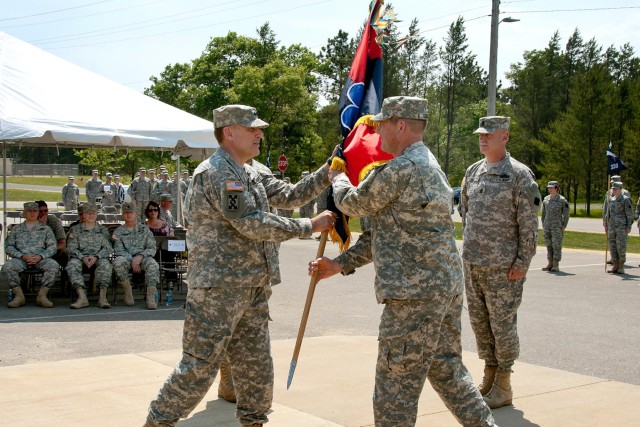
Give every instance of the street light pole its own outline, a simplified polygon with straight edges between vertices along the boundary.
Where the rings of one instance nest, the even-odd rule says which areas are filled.
[[[487,116],[494,116],[496,112],[497,73],[498,34],[498,27],[501,22],[516,22],[520,20],[509,17],[499,20],[500,11],[499,10],[500,0],[492,0],[491,31],[490,45],[489,64],[488,86],[487,109]]]

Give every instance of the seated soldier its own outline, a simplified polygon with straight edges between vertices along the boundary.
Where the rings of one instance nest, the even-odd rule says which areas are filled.
[[[110,308],[107,298],[107,289],[111,281],[112,273],[112,265],[109,258],[113,250],[106,228],[96,223],[97,213],[97,208],[95,204],[88,203],[83,206],[83,212],[84,222],[69,229],[68,246],[70,257],[66,268],[71,284],[78,294],[78,300],[69,307],[78,309],[89,306],[82,274],[84,265],[89,270],[95,268],[95,279],[100,290],[98,304],[100,308]]]
[[[49,215],[48,204],[42,200],[34,202],[38,204],[39,213],[38,217],[38,221],[50,227],[52,230],[57,241],[57,251],[53,258],[57,263],[63,267],[65,267],[69,257],[66,245],[66,234],[62,223],[60,219],[54,215],[50,214]]]
[[[14,297],[7,305],[11,308],[16,308],[25,304],[25,298],[20,285],[20,273],[28,268],[35,268],[43,272],[40,289],[36,301],[37,305],[47,308],[53,307],[53,303],[47,299],[47,293],[54,284],[59,272],[59,264],[51,258],[56,252],[56,241],[52,229],[38,221],[38,204],[34,202],[26,202],[24,206],[24,222],[13,227],[5,242],[5,253],[11,258],[6,261],[1,270],[6,278]]]
[[[125,294],[125,304],[130,306],[134,304],[130,280],[128,274],[131,269],[135,273],[144,272],[147,289],[146,297],[148,309],[156,309],[155,293],[159,279],[159,267],[154,258],[156,251],[156,242],[154,236],[146,225],[137,223],[138,211],[134,203],[127,202],[122,205],[122,213],[125,223],[113,231],[113,235],[115,259],[113,265],[118,283],[122,286]]]
[[[160,203],[161,209],[160,213],[159,218],[163,219],[170,224],[172,228],[176,228],[177,224],[173,217],[171,212],[172,206],[172,198],[170,194],[165,193],[160,195]]]

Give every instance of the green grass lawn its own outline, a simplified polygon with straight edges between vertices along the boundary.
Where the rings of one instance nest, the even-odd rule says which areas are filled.
[[[45,191],[39,191],[16,189],[7,189],[7,201],[26,201],[45,200],[49,205],[49,202],[53,202],[55,207],[55,202],[62,201],[61,192]],[[82,201],[86,201],[86,197],[82,194],[79,199]],[[1,194],[0,199],[1,201]]]
[[[68,176],[60,177],[51,177],[29,176],[13,176],[11,177],[7,177],[7,183],[21,184],[26,185],[58,186],[61,189],[68,181]],[[75,183],[79,186],[81,185],[80,180],[81,176],[75,176]],[[85,175],[82,185],[89,179],[92,177],[86,177]]]

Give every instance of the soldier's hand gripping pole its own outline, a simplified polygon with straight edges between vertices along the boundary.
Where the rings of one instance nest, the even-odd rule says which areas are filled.
[[[291,362],[287,383],[287,390],[290,387],[297,364],[298,357],[300,350],[313,298],[317,282],[317,276],[318,272],[316,271],[311,277],[306,300],[295,345]],[[328,231],[323,231],[321,237],[316,256],[316,259],[323,257],[325,249],[328,233]]]

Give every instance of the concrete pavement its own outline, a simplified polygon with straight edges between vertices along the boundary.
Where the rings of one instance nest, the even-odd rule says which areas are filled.
[[[114,355],[0,368],[0,409],[2,425],[27,427],[56,426],[65,427],[138,426],[143,424],[148,405],[180,357],[180,349],[142,353]],[[377,346],[376,338],[364,336],[332,336],[305,339],[291,388],[285,390],[294,340],[279,340],[272,343],[275,368],[274,402],[269,425],[287,427],[372,426],[373,422],[371,399]],[[513,373],[514,405],[493,411],[497,422],[500,426],[635,426],[640,418],[640,386],[621,383],[518,362]],[[235,426],[234,405],[217,399],[217,381],[189,418],[178,423],[182,427]],[[427,383],[421,397],[417,426],[458,426],[457,422]],[[482,365],[474,353],[464,352],[464,360],[477,383],[482,374]]]

